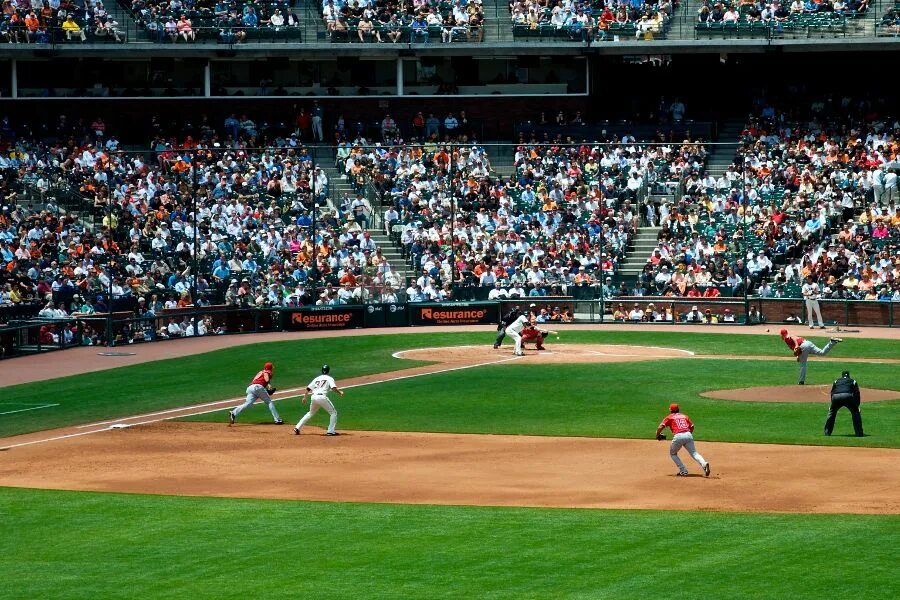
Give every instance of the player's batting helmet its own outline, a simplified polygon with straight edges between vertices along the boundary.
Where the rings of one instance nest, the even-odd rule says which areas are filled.
[[[273,363],[269,362],[266,362],[264,365],[264,370],[269,371],[273,371]]]
[[[323,365],[321,370],[323,374],[328,374],[330,371],[330,366],[326,364],[324,365]]]

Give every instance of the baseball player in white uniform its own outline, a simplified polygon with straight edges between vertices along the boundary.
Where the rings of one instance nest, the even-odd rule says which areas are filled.
[[[325,435],[332,436],[340,435],[335,431],[337,419],[337,411],[328,397],[329,391],[334,391],[343,396],[345,392],[338,388],[334,379],[329,374],[330,368],[327,364],[322,366],[322,374],[309,383],[301,400],[301,404],[306,401],[307,395],[311,394],[310,409],[301,419],[293,430],[294,435],[299,435],[303,426],[313,417],[320,407],[330,414],[329,425]]]
[[[530,323],[530,318],[526,313],[518,317],[515,321],[506,328],[506,334],[510,336],[515,342],[515,347],[514,354],[517,356],[524,356],[521,333],[525,326]]]
[[[818,284],[814,283],[812,278],[807,278],[806,283],[802,286],[801,291],[805,300],[805,305],[810,329],[814,329],[814,312],[817,317],[820,329],[825,329],[824,325],[819,301],[820,291]]]

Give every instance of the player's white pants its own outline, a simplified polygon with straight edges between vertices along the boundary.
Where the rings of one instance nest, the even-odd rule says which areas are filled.
[[[231,410],[236,419],[244,410],[248,408],[258,399],[266,403],[275,421],[281,421],[280,417],[274,404],[265,387],[259,384],[251,384],[246,390],[246,399],[244,404]]]
[[[515,349],[514,351],[517,356],[523,354],[522,343],[522,338],[520,333],[507,327],[506,334],[510,336],[514,340],[515,344]]]
[[[696,450],[693,437],[690,432],[682,432],[674,435],[670,446],[670,455],[681,473],[687,474],[688,470],[677,454],[682,447],[685,447],[693,458],[702,468],[707,464],[704,458]]]
[[[297,424],[296,427],[299,430],[315,415],[320,408],[324,409],[330,416],[328,430],[326,430],[334,434],[338,415],[336,410],[332,403],[327,396],[321,395],[315,395],[311,398],[309,411],[305,414]]]
[[[805,380],[807,372],[807,362],[810,354],[823,356],[829,353],[835,344],[831,341],[822,349],[819,348],[809,340],[805,340],[800,346],[801,354],[797,357],[800,365],[799,383],[805,383]]]
[[[821,311],[819,301],[807,299],[805,303],[809,325],[812,328],[814,324],[813,314],[815,313],[818,319],[819,326],[824,327],[824,325]]]

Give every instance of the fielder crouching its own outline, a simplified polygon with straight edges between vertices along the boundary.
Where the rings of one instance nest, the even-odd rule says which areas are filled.
[[[525,327],[521,333],[523,349],[527,343],[532,342],[536,343],[536,350],[545,350],[543,343],[547,336],[551,334],[556,334],[556,332],[542,330],[537,328],[530,324]]]

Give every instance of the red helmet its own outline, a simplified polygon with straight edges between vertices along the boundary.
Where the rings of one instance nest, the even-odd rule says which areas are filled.
[[[264,365],[264,370],[267,371],[273,371],[274,365],[273,367],[273,363],[269,362],[266,362]]]

